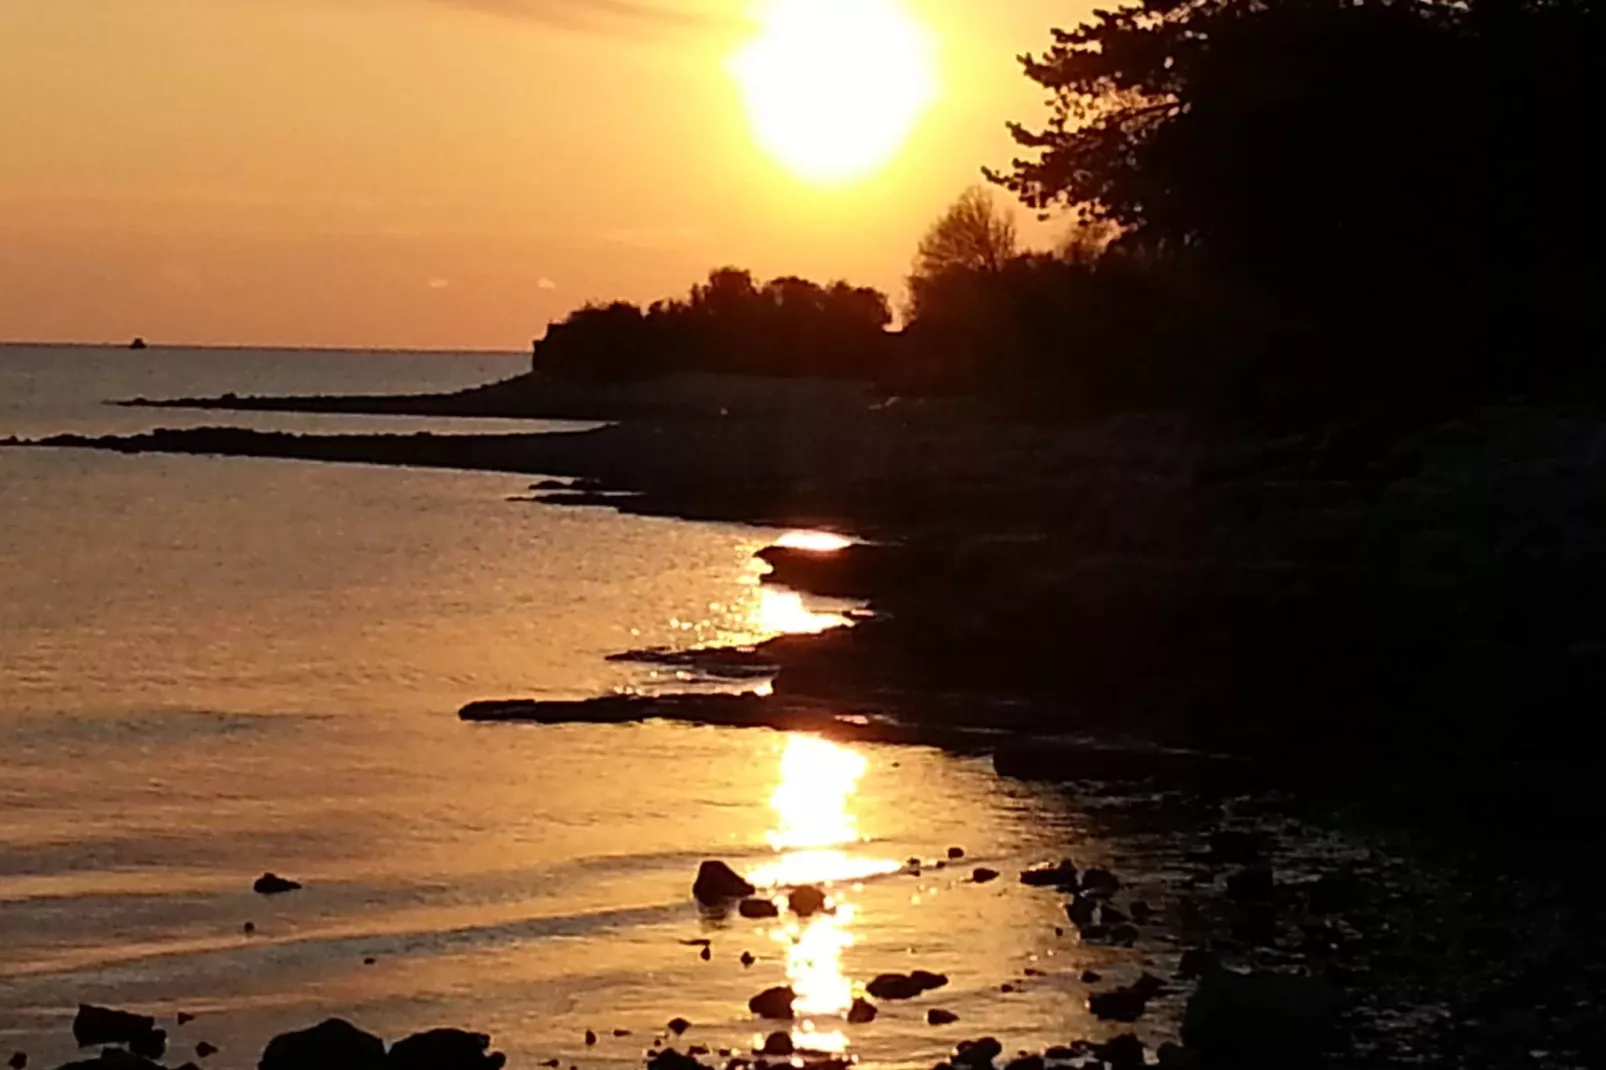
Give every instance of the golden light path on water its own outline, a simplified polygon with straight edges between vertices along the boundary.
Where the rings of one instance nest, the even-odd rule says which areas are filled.
[[[754,883],[777,892],[802,884],[826,885],[830,901],[830,910],[806,919],[791,918],[773,931],[773,938],[784,948],[787,977],[797,995],[795,1007],[802,1015],[840,1018],[850,1007],[856,992],[842,965],[843,950],[852,945],[853,904],[846,898],[854,882],[900,869],[898,861],[861,854],[853,849],[863,841],[852,804],[868,762],[853,749],[816,737],[792,734],[780,755],[778,782],[769,799],[776,823],[766,836],[777,857],[750,875]],[[800,1048],[838,1053],[846,1049],[847,1039],[840,1029],[829,1028],[805,1018],[794,1032],[794,1041]]]

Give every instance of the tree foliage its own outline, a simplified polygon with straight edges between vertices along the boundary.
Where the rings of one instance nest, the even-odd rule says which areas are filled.
[[[986,189],[974,186],[967,189],[930,228],[920,242],[909,282],[909,309],[911,317],[918,317],[945,280],[971,273],[998,273],[1015,257],[1018,251],[1018,236],[1013,214],[997,205]]]

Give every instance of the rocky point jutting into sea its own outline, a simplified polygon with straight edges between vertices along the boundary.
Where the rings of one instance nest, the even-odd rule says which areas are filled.
[[[562,478],[532,487],[540,500],[645,513],[831,529],[862,540],[829,550],[775,547],[763,553],[775,580],[804,591],[867,600],[873,615],[850,629],[776,639],[754,650],[620,651],[715,673],[775,673],[769,696],[602,697],[583,703],[529,702],[516,695],[464,695],[464,720],[560,723],[674,718],[705,724],[772,726],[858,740],[931,743],[992,756],[999,773],[1053,782],[1103,803],[1129,831],[1195,842],[1173,877],[1121,907],[1074,877],[1046,882],[1070,893],[1066,919],[1086,942],[1128,946],[1140,927],[1162,933],[1171,974],[1089,994],[1098,1017],[1132,1020],[1162,991],[1187,1000],[1180,1048],[1162,1053],[1168,1065],[1262,1065],[1311,1058],[1314,1045],[1351,1059],[1503,1060],[1543,1032],[1547,1065],[1575,1065],[1602,1040],[1579,1001],[1597,983],[1600,916],[1582,876],[1600,798],[1557,733],[1603,689],[1595,606],[1605,571],[1597,538],[1599,434],[1591,420],[1556,409],[1488,407],[1424,427],[1353,421],[1289,436],[1221,429],[1177,417],[1135,417],[1069,426],[1007,419],[966,402],[879,397],[848,386],[707,379],[591,388],[528,377],[443,398],[188,399],[183,406],[617,418],[601,430],[551,435],[304,436],[209,428],[100,439],[58,436],[33,445],[490,469]],[[1391,849],[1362,859],[1322,859],[1319,843],[1329,828],[1364,829]],[[1047,1058],[1134,1066],[1142,1051],[1070,1047]],[[695,1048],[649,1057],[662,1070],[708,1055]],[[1302,998],[1287,977],[1320,978],[1329,990]],[[967,1066],[988,1044],[955,1055]]]

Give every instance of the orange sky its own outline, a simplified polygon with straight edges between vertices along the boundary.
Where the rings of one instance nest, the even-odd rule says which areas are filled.
[[[1079,0],[899,0],[932,32],[941,92],[895,161],[868,179],[836,187],[817,187],[790,174],[757,147],[726,59],[750,36],[752,0],[7,0],[0,4],[0,340],[125,340],[137,333],[162,342],[521,349],[553,318],[589,298],[647,299],[680,292],[710,267],[735,263],[761,274],[847,279],[896,291],[922,229],[986,164],[1006,164],[1013,150],[1002,123],[1043,117],[1041,93],[1020,74],[1014,55],[1048,45],[1050,25],[1071,23],[1091,5]]]

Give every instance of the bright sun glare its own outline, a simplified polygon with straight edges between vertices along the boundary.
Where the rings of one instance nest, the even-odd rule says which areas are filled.
[[[732,60],[733,71],[741,85],[759,142],[779,161],[801,177],[819,182],[840,182],[862,177],[880,168],[900,150],[937,90],[927,30],[896,0],[764,0],[758,16],[760,31]]]

